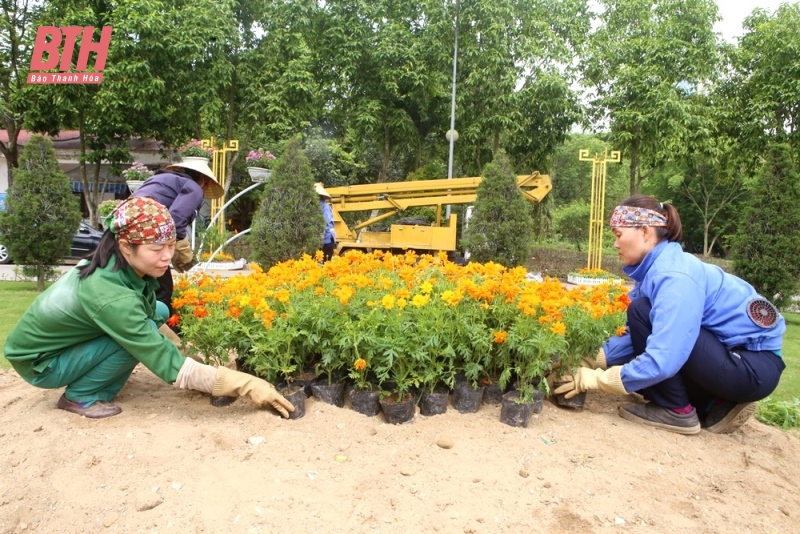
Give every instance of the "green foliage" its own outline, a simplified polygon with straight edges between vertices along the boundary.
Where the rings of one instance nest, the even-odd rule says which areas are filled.
[[[324,230],[324,222],[318,197],[314,190],[314,181],[308,159],[303,152],[299,138],[295,138],[286,147],[285,153],[277,160],[270,180],[266,183],[262,201],[254,220],[250,242],[255,261],[267,269],[277,263],[290,259],[298,259],[304,254],[314,254],[321,246],[321,236]]]
[[[77,200],[73,194],[67,177],[60,169],[52,141],[39,135],[33,135],[21,154],[20,167],[14,171],[14,184],[7,192],[6,211],[0,214],[0,230],[16,263],[32,267],[37,271],[39,288],[43,291],[47,266],[56,265],[69,252],[72,236],[82,219]]]
[[[555,231],[564,239],[569,241],[574,244],[578,251],[581,251],[581,243],[588,244],[589,232],[590,210],[590,205],[584,201],[575,201],[556,210],[554,214]]]
[[[734,240],[734,268],[737,275],[749,281],[760,293],[780,307],[786,304],[797,291],[800,266],[797,261],[797,252],[800,248],[800,210],[796,209],[800,201],[800,176],[792,160],[789,147],[785,144],[773,145],[763,167],[756,186],[741,217],[738,231]]]
[[[324,137],[317,131],[305,139],[305,153],[309,160],[315,181],[320,182],[326,187],[346,186],[356,184],[356,174],[364,166],[356,161],[353,153],[347,151],[334,139]]]
[[[786,430],[800,427],[800,398],[795,398],[790,401],[778,401],[769,397],[757,403],[756,417],[760,422]]]
[[[485,167],[483,179],[477,190],[477,196],[472,217],[465,231],[462,244],[472,255],[472,259],[481,262],[493,261],[508,267],[523,265],[528,259],[532,244],[532,219],[530,210],[517,185],[516,177],[508,157],[504,152],[500,151],[494,161]]]

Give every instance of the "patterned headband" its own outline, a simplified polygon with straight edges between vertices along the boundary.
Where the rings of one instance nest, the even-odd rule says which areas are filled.
[[[174,222],[167,208],[149,197],[134,197],[122,203],[110,214],[106,217],[104,224],[118,239],[124,239],[133,245],[148,244],[161,244],[176,238],[176,230]]]
[[[666,227],[668,221],[667,217],[653,210],[639,207],[621,205],[614,208],[610,221],[610,228],[625,227],[639,227],[643,226],[656,227]]]

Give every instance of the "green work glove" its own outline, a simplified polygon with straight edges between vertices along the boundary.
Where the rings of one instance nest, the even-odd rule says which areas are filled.
[[[597,389],[609,393],[624,395],[628,393],[622,384],[620,374],[621,370],[621,366],[616,366],[607,370],[597,369],[591,369],[583,367],[579,368],[574,376],[567,375],[563,377],[563,380],[571,380],[570,382],[561,386],[554,391],[555,394],[564,394],[567,399],[571,398],[580,393],[593,389]]]
[[[293,405],[277,392],[274,386],[264,380],[248,374],[222,367],[216,369],[216,376],[213,389],[211,393],[214,396],[231,396],[235,397],[247,395],[255,405],[262,407],[270,405],[285,418],[289,417],[288,413],[294,411]]]

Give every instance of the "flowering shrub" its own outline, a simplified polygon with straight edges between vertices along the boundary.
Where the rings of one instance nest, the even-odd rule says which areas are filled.
[[[248,166],[265,168],[266,169],[271,169],[273,162],[276,158],[270,151],[264,151],[261,147],[256,151],[250,151],[246,157],[246,162]]]
[[[134,161],[131,167],[122,172],[123,178],[127,181],[143,181],[154,175],[154,172],[148,169],[143,163]]]
[[[177,152],[183,157],[197,157],[210,158],[213,154],[213,147],[204,148],[201,141],[193,139],[185,144],[178,147]]]
[[[452,386],[459,371],[475,384],[488,376],[499,377],[503,386],[515,377],[523,400],[530,400],[535,383],[550,370],[552,356],[559,353],[565,361],[591,353],[625,323],[626,289],[621,283],[568,289],[557,280],[527,281],[525,268],[508,269],[492,262],[458,267],[443,256],[394,255],[380,251],[372,253],[351,252],[320,265],[319,258],[308,257],[280,263],[265,272],[253,264],[252,274],[225,278],[196,274],[177,279],[174,303],[186,340],[211,353],[213,359],[225,360],[227,349],[234,348],[253,370],[268,380],[289,379],[310,365],[330,380],[338,373],[347,373],[359,389],[371,389],[373,379],[381,389],[390,389],[399,396],[417,385],[433,389],[438,383]]]

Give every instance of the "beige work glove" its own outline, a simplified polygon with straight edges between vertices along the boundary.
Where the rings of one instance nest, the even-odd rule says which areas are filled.
[[[184,238],[176,241],[174,254],[172,260],[173,267],[180,272],[184,272],[192,262],[193,258],[193,254],[188,236]]]
[[[289,417],[288,412],[294,412],[294,406],[277,392],[271,384],[259,378],[237,371],[223,367],[216,368],[187,358],[181,368],[175,381],[174,385],[182,389],[190,389],[210,394],[214,396],[228,396],[237,397],[246,395],[250,397],[251,401],[259,407],[270,405],[285,418]]]
[[[280,413],[285,418],[289,417],[288,413],[294,411],[293,405],[277,392],[273,385],[260,378],[220,366],[216,371],[216,377],[211,394],[215,396],[249,396],[252,402],[259,407],[270,405]]]
[[[594,359],[590,357],[583,357],[581,361],[581,366],[591,369],[598,369],[607,370],[607,364],[604,351],[602,347],[598,351],[598,353]]]
[[[564,394],[567,399],[571,398],[580,393],[593,389],[597,389],[605,392],[623,395],[628,394],[623,385],[620,378],[621,366],[614,366],[607,370],[597,369],[591,369],[583,367],[579,368],[574,376],[566,375],[561,379],[571,381],[554,390],[554,394]]]

